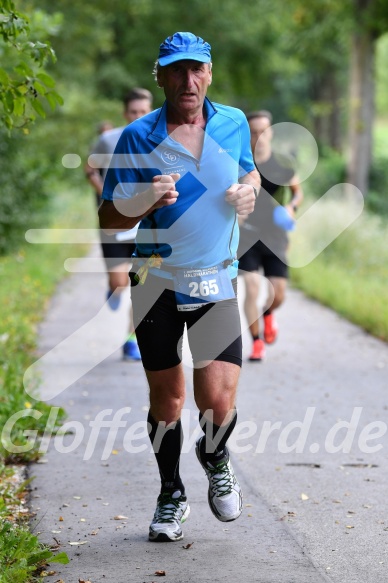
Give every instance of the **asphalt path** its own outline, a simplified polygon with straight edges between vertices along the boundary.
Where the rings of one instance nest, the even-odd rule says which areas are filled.
[[[31,525],[42,541],[69,555],[69,565],[51,565],[49,581],[105,583],[149,583],[161,580],[172,583],[256,582],[261,583],[384,583],[388,580],[387,439],[387,392],[388,346],[295,290],[289,290],[286,303],[278,310],[279,338],[275,345],[267,348],[267,359],[259,364],[246,362],[250,347],[249,335],[244,331],[244,361],[238,393],[238,425],[230,445],[233,463],[244,493],[244,513],[235,523],[218,523],[207,506],[207,479],[195,456],[194,445],[198,432],[197,413],[192,394],[192,373],[186,348],[184,361],[187,380],[187,398],[184,413],[185,440],[181,468],[192,512],[184,526],[184,541],[158,544],[148,542],[148,527],[154,511],[159,485],[157,468],[144,427],[148,406],[147,387],[141,363],[122,362],[120,347],[125,335],[131,293],[126,289],[120,309],[113,313],[104,304],[106,285],[104,273],[74,273],[61,284],[51,302],[40,335],[38,368],[42,375],[41,395],[54,407],[64,407],[68,417],[63,431],[48,431],[40,446],[46,451],[40,463],[31,466],[32,485],[31,508],[36,513]]]

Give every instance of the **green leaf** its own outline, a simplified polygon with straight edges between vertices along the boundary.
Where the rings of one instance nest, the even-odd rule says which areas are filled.
[[[16,90],[19,95],[25,95],[29,90],[29,89],[27,85],[23,83],[24,84],[19,85]]]
[[[54,563],[67,564],[70,562],[68,556],[65,552],[60,552],[62,553],[59,553],[49,560],[50,563]]]
[[[8,115],[4,115],[3,117],[5,126],[10,130],[13,126],[13,119]]]
[[[15,99],[14,104],[14,113],[16,116],[20,116],[24,115],[25,109],[25,98],[23,97],[21,98],[19,98]]]
[[[46,86],[51,88],[55,86],[55,82],[53,78],[49,75],[45,73],[42,72],[37,74],[37,78],[39,78]]]
[[[34,81],[33,84],[34,87],[40,95],[44,95],[46,94],[46,90],[45,86],[38,82],[39,81]]]
[[[43,549],[33,553],[30,556],[26,557],[26,563],[29,565],[37,565],[48,560],[50,560],[52,553],[50,549]],[[35,544],[36,544],[33,538],[32,538],[30,542],[32,549]]]
[[[15,67],[14,68],[15,72],[19,73],[19,74],[24,76],[25,75],[31,77],[35,76],[33,71],[26,63],[22,62],[21,62]]]
[[[47,117],[44,109],[42,105],[38,100],[35,99],[31,101],[31,105],[33,108],[38,114],[40,116],[43,118]]]
[[[6,109],[8,113],[12,113],[13,112],[14,104],[14,98],[12,93],[10,92],[12,91],[7,91],[4,95],[4,102]]]
[[[0,83],[4,85],[8,85],[9,83],[9,77],[5,70],[0,68]]]
[[[50,93],[55,99],[59,105],[63,105],[64,103],[64,101],[61,95],[54,91],[50,92]]]
[[[45,49],[49,47],[50,46],[46,43],[43,43],[39,41],[33,42],[30,41],[26,44],[32,49]]]
[[[52,93],[47,93],[45,96],[46,99],[50,106],[52,110],[55,110],[57,104],[57,100],[55,98]]]

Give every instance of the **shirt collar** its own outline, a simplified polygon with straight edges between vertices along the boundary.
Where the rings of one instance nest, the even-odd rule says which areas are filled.
[[[167,103],[166,100],[160,110],[155,123],[152,130],[148,136],[150,140],[159,144],[168,137],[167,128],[167,122],[166,118],[167,112]],[[204,106],[206,115],[206,126],[211,118],[218,112],[210,100],[205,96]]]

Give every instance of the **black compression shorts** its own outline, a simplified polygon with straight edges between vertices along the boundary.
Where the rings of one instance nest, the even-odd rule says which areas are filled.
[[[134,241],[124,241],[120,242],[115,240],[114,235],[106,235],[102,230],[100,235],[101,241],[101,245],[104,259],[108,270],[117,267],[117,266],[130,261],[136,247]]]
[[[286,262],[286,254],[285,250],[275,255],[272,251],[261,242],[258,242],[239,258],[239,269],[249,272],[258,271],[262,268],[266,277],[273,277],[288,278],[288,266]]]
[[[207,360],[217,360],[229,362],[241,366],[242,362],[242,347],[240,319],[237,298],[209,304],[196,310],[185,312],[178,311],[175,299],[175,293],[172,289],[172,280],[148,274],[144,285],[139,285],[134,282],[134,273],[130,272],[131,294],[135,329],[144,368],[151,371],[164,370],[178,365],[182,359],[182,345],[184,329],[186,323],[189,344],[194,364]],[[237,295],[237,280],[233,280],[233,286]]]

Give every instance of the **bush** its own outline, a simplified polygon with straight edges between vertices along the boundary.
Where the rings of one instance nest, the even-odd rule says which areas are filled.
[[[344,182],[346,177],[346,165],[343,156],[339,153],[327,147],[320,148],[319,156],[319,160],[316,168],[311,176],[306,182],[308,192],[316,198],[320,198],[322,196],[332,187],[337,184]]]
[[[370,187],[367,196],[365,200],[367,209],[378,215],[388,215],[388,198],[387,194],[388,188],[388,167],[386,158],[378,157],[373,160],[370,175]]]
[[[326,147],[320,150],[320,156],[318,164],[314,172],[306,183],[307,191],[316,198],[320,197],[335,184],[346,182],[346,162],[344,157],[337,152]],[[381,155],[375,157],[372,163],[370,174],[370,181],[368,194],[365,198],[365,208],[371,212],[378,215],[388,215],[388,168],[386,157]]]
[[[0,255],[4,255],[16,247],[24,237],[24,231],[35,226],[42,220],[48,210],[49,204],[49,189],[47,180],[50,173],[49,167],[40,157],[39,148],[33,148],[28,136],[15,134],[10,138],[4,131],[0,131],[0,164],[1,186],[0,209]]]
[[[348,212],[346,200],[332,200],[323,204],[319,214],[311,215],[307,224],[292,233],[290,252],[291,264],[303,266],[291,268],[292,282],[310,296],[329,306],[342,315],[377,337],[388,342],[388,306],[386,300],[386,291],[388,284],[388,249],[386,243],[388,232],[388,218],[381,217],[364,210],[355,223],[349,227],[309,263],[306,263],[312,249],[318,251],[331,228],[335,226],[336,218],[343,216]],[[309,206],[314,202],[307,194],[304,205]]]

